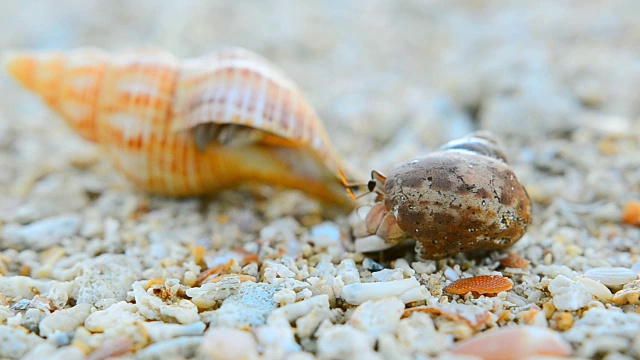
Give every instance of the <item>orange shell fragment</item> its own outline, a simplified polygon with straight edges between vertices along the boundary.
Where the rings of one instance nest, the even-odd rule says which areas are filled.
[[[523,269],[529,266],[530,262],[522,257],[515,253],[510,253],[508,256],[500,261],[501,266],[507,268],[505,267],[514,268],[519,268]]]
[[[452,294],[463,295],[469,292],[480,294],[495,294],[512,289],[513,283],[507,278],[500,275],[484,275],[475,277],[460,279],[453,282],[445,288],[445,291]]]
[[[634,225],[640,225],[640,202],[631,202],[626,205],[623,211],[622,222],[627,224]]]

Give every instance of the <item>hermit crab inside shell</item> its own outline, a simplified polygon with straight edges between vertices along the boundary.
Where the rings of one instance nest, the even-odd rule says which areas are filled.
[[[507,163],[503,152],[489,133],[478,132],[444,145],[439,151],[407,161],[391,169],[386,177],[374,171],[368,189],[378,194],[377,199],[366,218],[367,232],[380,238],[389,246],[410,238],[417,240],[416,248],[422,258],[437,259],[463,252],[495,250],[509,246],[522,237],[531,220],[529,196]],[[362,251],[370,250],[365,239],[358,239],[355,247]]]

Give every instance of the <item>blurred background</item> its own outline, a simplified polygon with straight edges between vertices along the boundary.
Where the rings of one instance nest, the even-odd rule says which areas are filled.
[[[119,0],[80,2],[68,0],[48,1],[3,0],[0,4],[0,52],[15,49],[51,50],[93,46],[116,52],[147,46],[161,47],[181,57],[195,57],[229,46],[243,46],[269,58],[294,79],[323,118],[338,150],[360,169],[386,169],[396,161],[432,150],[445,141],[479,128],[495,131],[514,149],[523,149],[539,140],[565,136],[579,126],[612,126],[621,131],[632,129],[640,113],[640,2],[632,0],[611,2],[593,1],[433,1],[423,0],[383,1],[379,0],[303,2],[289,1],[219,1]],[[47,113],[37,100],[2,74],[0,78],[0,144],[28,134],[15,128],[15,118],[28,123],[36,131],[52,132],[52,128],[64,128],[62,121]],[[532,160],[526,151],[517,151],[514,162]],[[63,134],[58,138],[67,145],[70,138]]]

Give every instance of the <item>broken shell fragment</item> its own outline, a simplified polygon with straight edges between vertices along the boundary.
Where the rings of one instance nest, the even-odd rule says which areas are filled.
[[[640,279],[632,282],[625,285],[622,289],[618,291],[613,295],[612,302],[618,305],[632,304],[633,305],[640,303]]]
[[[521,257],[521,256],[515,253],[509,253],[509,255],[505,258],[500,261],[501,266],[505,268],[518,268],[523,269],[527,268],[530,264],[530,261]]]
[[[461,342],[455,345],[452,352],[459,354],[465,354],[479,357],[485,360],[498,360],[523,359],[531,356],[538,355],[555,356],[562,357],[571,355],[572,351],[570,344],[557,333],[551,330],[542,327],[526,326],[511,326],[507,327],[488,331]]]
[[[584,273],[585,277],[598,281],[607,286],[617,286],[624,285],[638,278],[637,274],[632,270],[628,268],[620,267],[600,267],[594,268],[588,270]]]
[[[626,205],[623,211],[622,222],[627,224],[634,225],[640,225],[640,202],[631,202]]]
[[[531,220],[531,204],[526,191],[505,160],[503,152],[488,133],[478,132],[443,146],[440,151],[410,160],[391,169],[386,177],[374,171],[368,188],[378,194],[378,201],[366,217],[367,227],[371,235],[375,234],[389,243],[396,244],[407,238],[413,238],[420,243],[420,257],[427,259],[439,259],[462,252],[495,250],[510,246],[523,236]]]
[[[446,287],[445,291],[452,294],[463,295],[470,292],[476,293],[481,295],[484,294],[495,294],[512,289],[513,285],[510,279],[507,278],[500,275],[483,275],[474,277],[461,279],[453,282]]]

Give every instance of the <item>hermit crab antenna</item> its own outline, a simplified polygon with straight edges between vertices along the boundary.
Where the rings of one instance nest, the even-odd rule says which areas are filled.
[[[372,191],[371,185],[372,179],[367,183],[350,183],[346,178],[343,172],[338,168],[338,173],[340,178],[348,193],[352,200],[357,200],[371,193]],[[355,192],[363,192],[359,195],[356,195]],[[375,183],[373,186],[375,187]]]

